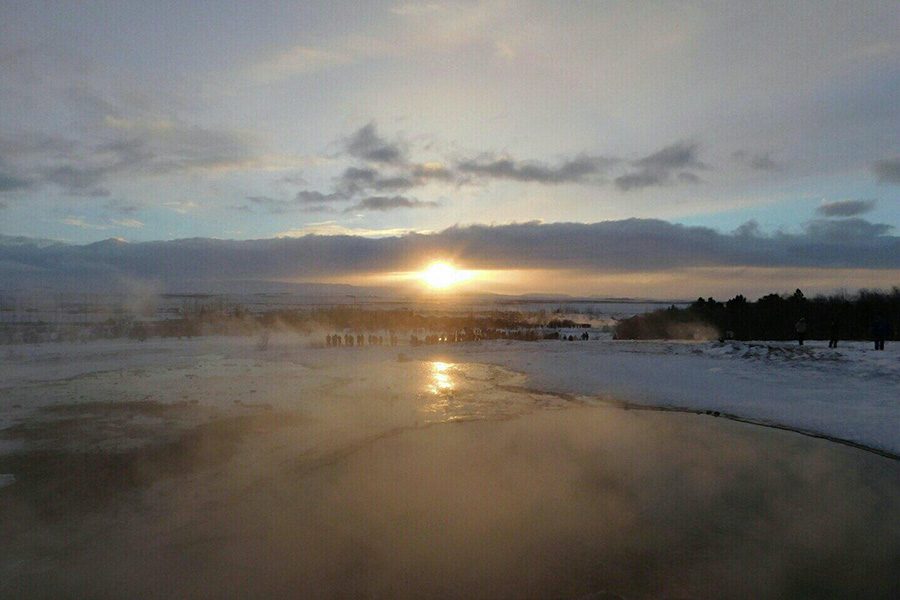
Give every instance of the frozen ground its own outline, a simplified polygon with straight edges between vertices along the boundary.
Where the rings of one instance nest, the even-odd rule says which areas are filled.
[[[645,342],[598,340],[571,342],[487,342],[441,346],[322,349],[311,347],[310,339],[275,337],[267,350],[259,350],[252,338],[203,338],[191,340],[107,341],[85,343],[8,346],[0,350],[0,428],[20,422],[42,406],[83,401],[154,400],[168,402],[183,400],[224,410],[260,402],[277,407],[323,410],[316,402],[326,396],[355,398],[373,385],[383,386],[396,401],[395,414],[406,410],[404,423],[437,418],[416,414],[422,410],[421,371],[433,368],[422,360],[492,364],[523,375],[513,383],[523,388],[645,405],[711,411],[849,441],[900,455],[900,344],[888,344],[884,352],[875,352],[867,342],[846,342],[834,351],[823,342],[809,342],[803,347],[783,342]],[[396,360],[400,354],[412,359],[407,363]],[[328,371],[329,378],[309,376]],[[377,383],[370,380],[374,372],[381,375]]]
[[[883,352],[875,352],[869,342],[843,342],[838,349],[829,349],[826,342],[811,341],[802,347],[788,342],[651,342],[610,340],[585,342],[495,343],[448,348],[448,353],[460,360],[492,363],[527,374],[528,386],[547,391],[593,396],[605,396],[635,404],[715,411],[766,424],[778,425],[865,445],[897,455],[900,451],[900,344],[888,344]]]

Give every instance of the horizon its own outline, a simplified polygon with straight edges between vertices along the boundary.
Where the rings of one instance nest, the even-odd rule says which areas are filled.
[[[567,6],[490,2],[269,3],[251,8],[238,3],[172,6],[162,13],[136,2],[0,6],[0,235],[60,241],[78,247],[112,239],[177,246],[188,240],[232,241],[246,249],[270,240],[300,239],[293,269],[258,253],[212,256],[202,270],[170,251],[168,268],[144,266],[153,257],[83,255],[58,266],[51,251],[11,250],[8,238],[0,247],[0,287],[18,287],[80,276],[86,285],[174,280],[176,266],[186,264],[182,279],[227,280],[235,262],[267,279],[381,285],[414,278],[433,261],[451,262],[463,274],[453,286],[484,293],[672,297],[754,295],[798,287],[822,294],[842,289],[889,288],[900,283],[900,49],[900,13],[893,2],[796,4],[674,5],[627,3]],[[401,256],[405,244],[419,254]]]

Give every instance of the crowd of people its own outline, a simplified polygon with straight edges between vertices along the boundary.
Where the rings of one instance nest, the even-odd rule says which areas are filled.
[[[370,345],[368,346],[383,346],[385,342],[385,338],[380,335],[367,334],[369,335],[345,333],[346,334],[332,334],[326,335],[326,347],[339,347],[346,346],[348,347]],[[388,337],[388,343],[392,346],[398,345],[398,337],[392,331]]]
[[[456,331],[437,333],[429,333],[422,335],[414,333],[409,336],[408,341],[410,346],[430,345],[471,342],[485,340],[507,339],[525,341],[535,341],[545,339],[557,339],[565,341],[588,340],[590,337],[587,331],[575,335],[571,334],[565,335],[556,330],[549,332],[542,328],[534,328],[510,329],[486,328],[473,329],[467,328]],[[354,333],[341,333],[329,334],[325,336],[325,347],[339,347],[384,346],[386,341],[391,346],[397,346],[400,342],[398,335],[391,330],[386,337],[381,335]]]

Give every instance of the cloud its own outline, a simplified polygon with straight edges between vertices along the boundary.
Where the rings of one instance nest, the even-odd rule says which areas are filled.
[[[873,210],[876,204],[876,200],[844,200],[824,203],[817,208],[817,212],[821,215],[828,217],[853,217]]]
[[[110,219],[110,223],[117,226],[129,228],[144,228],[144,223],[136,219],[129,218],[127,219]]]
[[[406,160],[406,143],[401,140],[395,143],[389,143],[377,133],[374,123],[369,123],[342,141],[346,154],[357,160],[357,164],[352,164],[333,180],[331,191],[303,190],[298,192],[293,200],[280,200],[262,196],[247,198],[256,204],[266,206],[271,212],[286,212],[290,210],[302,210],[306,212],[332,211],[325,206],[329,203],[358,201],[346,210],[388,210],[405,207],[414,208],[439,206],[436,202],[410,200],[398,195],[388,196],[390,192],[404,192],[413,188],[422,187],[434,181],[450,182],[457,178],[456,174],[439,161],[413,162]],[[317,205],[315,207],[301,208],[293,206],[295,204]]]
[[[111,211],[124,215],[131,215],[140,211],[142,207],[136,204],[127,203],[121,200],[110,200],[105,204],[105,208]]]
[[[282,214],[294,212],[303,213],[312,213],[335,212],[334,207],[327,204],[348,199],[340,194],[325,194],[316,191],[302,190],[296,194],[293,198],[281,199],[262,195],[245,197],[250,204],[233,205],[228,208],[241,212],[254,213],[253,206],[273,214]]]
[[[261,207],[274,214],[279,214],[298,209],[298,203],[293,200],[287,200],[277,199],[265,196],[250,196],[246,198],[253,205]],[[235,206],[235,210],[250,211],[250,207],[246,205]]]
[[[344,226],[334,221],[324,221],[326,222],[311,223],[302,227],[293,229],[278,233],[275,238],[314,236],[350,236],[366,238],[379,238],[403,236],[409,234],[411,230],[398,228],[376,229]]]
[[[705,166],[696,159],[698,149],[698,145],[695,143],[680,142],[664,148],[652,154],[633,163],[635,166],[653,170],[668,170],[693,167],[696,168],[702,168]]]
[[[248,167],[257,159],[251,137],[242,133],[204,128],[171,119],[133,120],[108,116],[95,124],[96,130],[82,140],[74,140],[58,135],[26,134],[0,137],[0,163],[14,169],[17,175],[0,176],[0,190],[49,185],[60,188],[64,193],[75,196],[104,197],[111,195],[107,185],[122,177],[157,176],[196,171],[221,171]]]
[[[614,182],[619,189],[626,191],[654,186],[670,185],[673,181],[673,174],[678,171],[677,180],[686,183],[698,183],[702,180],[691,170],[708,168],[697,159],[698,147],[697,143],[678,142],[636,161],[632,161],[631,166],[636,169],[615,178]]]
[[[102,167],[78,167],[71,165],[64,165],[45,171],[44,176],[46,181],[58,185],[71,195],[95,197],[105,197],[110,195],[110,191],[99,185],[109,173],[111,169]]]
[[[664,184],[668,179],[668,175],[657,172],[646,170],[639,171],[619,176],[615,179],[615,183],[618,188],[625,191]]]
[[[78,281],[79,285],[102,286],[104,282],[123,277],[164,281],[263,280],[327,277],[418,269],[426,256],[451,256],[471,269],[577,269],[583,273],[634,274],[704,268],[900,269],[900,237],[889,234],[890,226],[857,219],[812,221],[802,233],[762,235],[757,227],[749,226],[733,233],[721,233],[709,228],[687,226],[654,219],[631,219],[588,224],[574,223],[531,223],[453,227],[432,234],[398,233],[372,240],[331,221],[315,232],[336,235],[312,235],[289,240],[231,240],[197,239],[111,245],[101,254],[86,246],[67,246],[10,250],[0,247],[0,287],[17,287],[21,284],[53,284],[58,280]],[[39,279],[21,281],[19,273],[40,271]],[[73,224],[90,225],[73,216]],[[308,227],[291,233],[314,232]]]
[[[144,223],[136,219],[108,219],[101,223],[91,223],[82,217],[76,216],[68,216],[61,221],[65,224],[71,226],[89,230],[107,230],[117,228],[140,228],[144,227]]]
[[[873,166],[873,170],[877,178],[880,183],[896,184],[900,184],[900,157],[889,159],[876,162]]]
[[[374,122],[370,122],[355,132],[345,140],[345,150],[351,156],[375,163],[395,163],[402,162],[404,158],[404,152],[399,143],[390,143],[378,135]]]
[[[347,200],[346,196],[340,193],[333,193],[325,194],[317,191],[301,190],[295,195],[295,201],[308,204],[337,202],[338,201]]]
[[[0,172],[0,193],[5,192],[24,190],[30,187],[31,183],[29,180],[6,173]]]
[[[523,182],[533,182],[545,184],[555,184],[583,182],[605,171],[616,160],[604,157],[593,157],[585,155],[566,160],[555,166],[550,166],[543,163],[531,161],[522,162],[509,158],[495,158],[489,154],[476,159],[465,160],[457,164],[457,169],[462,173],[485,177],[513,180]]]
[[[327,202],[327,196],[318,192],[302,191],[292,199],[279,199],[266,196],[249,196],[245,199],[252,203],[248,205],[237,205],[230,207],[234,210],[245,212],[253,212],[252,206],[258,207],[272,214],[283,214],[291,212],[309,213],[334,212],[334,208],[321,202]]]
[[[841,220],[828,220],[824,219],[811,221],[806,226],[807,233],[811,238],[818,239],[834,240],[838,241],[848,239],[870,239],[885,235],[894,228],[890,225],[870,222],[859,218],[850,218]]]
[[[297,45],[287,50],[268,57],[256,63],[249,68],[250,77],[261,83],[270,83],[280,81],[298,75],[311,73],[352,62],[353,57],[347,54],[323,49]]]
[[[425,183],[424,178],[415,178],[405,174],[398,174],[387,176],[382,175],[377,169],[369,168],[348,167],[337,180],[335,186],[339,193],[348,199],[357,194],[363,193],[369,190],[380,191],[394,191],[405,190]]]
[[[162,206],[167,208],[179,214],[186,214],[200,207],[200,205],[196,202],[188,200],[176,200],[174,201],[167,201],[162,203]]]
[[[348,212],[364,210],[369,211],[388,211],[403,208],[435,208],[440,206],[437,202],[425,201],[398,196],[389,197],[385,196],[374,196],[365,198],[360,201],[356,204],[347,208],[344,212]]]
[[[732,158],[737,161],[746,165],[755,170],[768,171],[773,171],[781,169],[780,165],[773,160],[768,152],[762,153],[751,153],[744,150],[739,150],[732,153]]]

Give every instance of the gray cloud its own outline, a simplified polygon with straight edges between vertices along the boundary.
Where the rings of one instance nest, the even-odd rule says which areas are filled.
[[[900,157],[889,159],[876,162],[873,166],[873,170],[879,182],[893,184],[900,184]]]
[[[392,144],[378,135],[374,122],[370,122],[355,132],[345,140],[345,148],[348,154],[364,160],[379,163],[395,163],[402,162],[404,158],[404,152],[400,145],[396,143]]]
[[[476,159],[461,161],[456,168],[462,173],[485,177],[508,179],[523,182],[533,182],[545,184],[554,184],[582,182],[605,171],[615,160],[603,157],[593,157],[584,155],[564,161],[555,167],[538,162],[522,162],[509,158],[496,159],[490,154]]]
[[[876,200],[846,200],[824,203],[817,208],[817,212],[822,215],[828,217],[853,217],[873,210],[876,204]]]
[[[873,239],[888,233],[894,228],[890,225],[870,222],[859,218],[850,218],[839,220],[830,220],[824,219],[812,221],[806,225],[806,231],[811,238],[818,239],[829,239],[837,241],[848,239]]]
[[[579,269],[590,272],[647,272],[693,267],[767,267],[900,269],[900,237],[889,235],[890,226],[857,219],[813,221],[803,233],[763,235],[752,224],[727,235],[705,227],[692,227],[651,219],[630,219],[589,224],[571,223],[526,223],[513,225],[453,227],[434,234],[414,234],[375,239],[352,236],[310,236],[288,239],[246,241],[197,239],[131,244],[106,244],[100,253],[95,245],[38,247],[31,245],[0,247],[0,287],[19,287],[71,281],[79,285],[100,286],[117,278],[141,278],[165,281],[263,280],[417,269],[424,256],[450,255],[471,268],[504,269],[551,268]],[[22,273],[33,273],[33,279],[24,280]]]
[[[15,191],[26,189],[31,186],[31,182],[26,179],[9,174],[0,172],[0,193],[4,192]]]
[[[747,238],[762,237],[763,235],[758,222],[754,220],[750,220],[737,227],[733,233],[734,236],[738,238]]]
[[[318,192],[302,191],[293,198],[289,199],[274,198],[267,196],[249,196],[245,199],[250,201],[250,205],[240,205],[230,206],[231,209],[243,212],[253,212],[252,206],[260,208],[272,214],[283,214],[291,212],[311,213],[328,212],[333,212],[334,208],[323,203],[328,202],[329,195],[325,195]]]
[[[118,200],[110,200],[105,205],[105,209],[124,215],[132,215],[140,211],[142,207],[135,204],[131,204]]]
[[[290,200],[278,199],[266,196],[249,196],[245,199],[255,206],[261,207],[269,212],[275,214],[280,214],[294,210],[299,208],[298,202],[294,200]],[[235,210],[246,211],[252,210],[249,205],[240,205],[233,207]]]
[[[423,185],[428,182],[422,179],[416,180],[404,174],[385,176],[376,169],[368,168],[348,167],[337,179],[335,186],[339,193],[348,198],[370,190],[379,191],[396,191],[405,190],[419,185]]]
[[[422,181],[436,180],[445,181],[450,181],[455,178],[455,174],[440,163],[431,163],[429,164],[413,164],[409,166],[409,171],[412,176]]]
[[[350,212],[359,210],[374,211],[388,211],[403,208],[436,208],[440,206],[437,202],[425,201],[398,196],[389,197],[385,196],[375,196],[365,198],[356,204],[348,208],[343,212]]]
[[[614,180],[617,187],[624,191],[628,191],[634,189],[638,189],[646,187],[662,185],[668,181],[668,174],[647,170],[643,170],[626,174],[618,177]]]
[[[688,168],[692,167],[697,168],[702,168],[705,166],[697,160],[698,145],[694,143],[679,142],[662,149],[646,157],[634,162],[634,166],[652,170],[668,170]]]
[[[779,170],[781,168],[779,164],[773,160],[768,152],[762,153],[751,153],[744,150],[739,150],[731,154],[733,159],[748,166],[752,169],[756,170],[769,171]]]
[[[299,212],[308,213],[330,213],[337,212],[333,206],[323,205],[311,205],[302,207]]]
[[[32,133],[13,137],[0,137],[0,163],[14,170],[14,174],[0,176],[0,190],[46,185],[56,186],[69,195],[101,197],[110,195],[106,185],[119,176],[150,175],[163,175],[200,169],[217,169],[234,167],[253,159],[255,155],[250,142],[245,136],[231,132],[211,130],[172,120],[148,122],[114,119],[96,125],[91,140],[78,141],[66,138]]]
[[[302,204],[316,204],[315,208],[303,208],[303,212],[331,212],[325,205],[337,202],[347,202],[357,199],[356,203],[344,210],[390,210],[398,208],[438,207],[439,203],[410,200],[399,195],[391,196],[386,195],[428,185],[431,181],[453,181],[457,175],[439,163],[418,163],[407,161],[403,143],[391,144],[378,135],[374,123],[368,123],[343,141],[347,154],[365,162],[348,167],[334,179],[331,191],[301,190],[295,195],[294,202]],[[292,209],[290,201],[259,197],[267,200],[255,202],[278,212],[285,212]]]
[[[301,190],[296,194],[295,199],[296,202],[309,204],[319,204],[335,202],[347,200],[347,196],[340,193],[333,193],[325,194],[317,191]]]
[[[73,165],[65,165],[47,170],[44,175],[46,181],[57,185],[71,195],[97,197],[105,197],[110,195],[109,191],[99,185],[113,169],[112,167],[77,167]]]
[[[403,143],[390,143],[378,134],[374,123],[370,122],[342,141],[347,154],[366,162],[348,167],[335,179],[330,193],[311,191],[300,192],[303,201],[320,204],[328,202],[349,201],[362,196],[384,197],[390,193],[407,192],[435,181],[466,183],[476,180],[504,179],[524,183],[535,183],[547,185],[574,183],[604,183],[603,176],[623,160],[618,158],[583,154],[553,164],[537,161],[522,161],[506,156],[498,157],[490,152],[457,161],[451,169],[440,162],[418,163],[407,161]],[[698,143],[678,142],[628,164],[631,169],[614,180],[619,189],[626,190],[677,183],[697,184],[703,181],[694,171],[709,168],[698,157]],[[352,208],[365,208],[364,203],[359,203]],[[767,156],[754,157],[759,162]]]
[[[691,170],[704,169],[708,167],[697,159],[698,149],[698,143],[677,142],[630,164],[636,169],[617,177],[614,181],[617,187],[624,191],[654,186],[668,185],[673,182],[673,176],[677,171],[677,180],[686,183],[698,183],[702,180]]]
[[[687,171],[678,173],[677,178],[679,182],[690,184],[697,184],[702,182],[702,179],[694,173],[688,172]]]
[[[768,154],[763,154],[761,155],[754,155],[750,161],[750,165],[753,169],[760,170],[776,170],[780,167],[776,162],[772,160]]]

